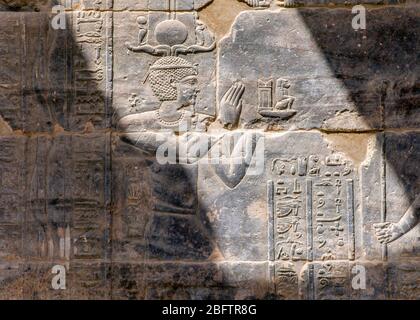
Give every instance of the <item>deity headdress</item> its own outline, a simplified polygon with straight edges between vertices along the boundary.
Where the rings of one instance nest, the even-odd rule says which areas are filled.
[[[172,0],[167,2],[167,10],[169,10],[169,20],[166,12],[158,17],[163,19],[154,25],[154,36],[149,34],[150,20],[150,16],[141,16],[137,18],[140,27],[138,44],[126,43],[128,50],[135,52],[142,52],[156,56],[163,56],[152,65],[147,76],[150,80],[152,90],[156,97],[161,101],[172,101],[177,99],[177,89],[174,84],[189,76],[198,76],[197,66],[178,56],[208,52],[213,51],[216,46],[216,41],[214,36],[203,23],[199,21],[195,10],[211,0],[206,0],[196,3],[192,0],[183,0],[179,4],[177,0]],[[183,21],[177,19],[177,12],[182,10],[193,11],[190,15],[183,14]]]
[[[197,76],[197,67],[188,61],[182,58],[173,56],[168,56],[159,59],[150,67],[149,76],[151,87],[153,92],[160,101],[172,101],[177,99],[177,88],[172,84],[176,83],[189,76]]]

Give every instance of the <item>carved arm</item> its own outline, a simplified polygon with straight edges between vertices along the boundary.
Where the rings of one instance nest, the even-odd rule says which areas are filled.
[[[400,220],[399,222],[395,223],[388,222],[375,224],[374,226],[376,235],[378,239],[381,243],[389,243],[394,241],[398,239],[407,233],[411,230],[418,224],[420,217],[420,195],[418,195],[416,199]]]

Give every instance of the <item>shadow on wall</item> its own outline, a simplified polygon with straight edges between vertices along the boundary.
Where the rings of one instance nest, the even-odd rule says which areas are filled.
[[[111,106],[108,68],[110,61],[105,58],[112,26],[106,13],[67,14],[67,29],[55,31],[51,26],[51,6],[56,3],[35,1],[10,2],[2,1],[0,8],[0,62],[0,133],[1,175],[0,192],[1,212],[0,216],[1,230],[0,278],[5,287],[3,298],[32,298],[109,297],[110,247],[111,170],[110,165],[111,136],[110,132]],[[59,264],[69,267],[71,271],[68,275],[69,290],[51,290],[51,266]],[[84,26],[75,32],[72,23]]]
[[[129,145],[122,143],[111,124],[110,80],[106,75],[106,43],[81,42],[71,30],[51,30],[48,13],[22,13],[9,11],[44,11],[50,4],[37,1],[0,1],[0,7],[9,12],[0,12],[1,61],[0,78],[0,113],[4,121],[14,132],[9,131],[1,138],[0,143],[16,148],[16,158],[2,162],[2,171],[17,167],[22,182],[6,190],[2,185],[1,194],[16,194],[16,228],[3,231],[2,239],[6,254],[1,256],[11,266],[25,266],[10,277],[10,271],[0,270],[0,274],[6,286],[12,287],[17,278],[25,277],[24,289],[15,294],[31,298],[101,297],[106,298],[168,298],[172,297],[227,298],[237,296],[237,283],[225,283],[220,270],[201,270],[200,266],[180,267],[171,264],[158,275],[156,269],[139,263],[147,260],[186,261],[209,261],[217,248],[209,221],[202,221],[203,216],[198,214],[199,200],[197,193],[196,170],[186,171],[180,166],[161,166]],[[414,18],[401,19],[391,10],[363,33],[340,29],[336,16],[327,10],[320,14],[302,10],[301,15],[337,77],[343,81],[360,111],[373,130],[418,128],[419,122],[418,40],[418,21]],[[420,146],[418,135],[389,133],[387,137],[386,159],[405,188],[407,197],[411,203],[420,192],[418,163]],[[30,280],[47,276],[53,263],[70,263],[74,289],[63,292],[52,292],[47,281],[39,286]],[[156,196],[178,206],[188,206],[187,214],[156,215],[152,213]],[[367,91],[376,95],[381,116],[370,118],[364,98]],[[259,283],[252,283],[252,273],[248,280],[249,292],[266,291]],[[392,30],[385,28],[385,19],[394,19],[399,21]],[[200,288],[201,293],[192,293],[188,286]],[[23,245],[18,247],[12,243],[22,239]],[[99,66],[91,65],[95,57]],[[184,277],[191,274],[198,275],[190,279]],[[198,276],[204,279],[202,283],[197,283]],[[124,263],[131,260],[138,264]]]
[[[405,6],[371,9],[367,10],[366,19],[367,23],[366,30],[355,31],[351,26],[354,15],[349,9],[337,10],[299,10],[301,19],[312,35],[335,77],[343,83],[356,107],[358,113],[377,136],[377,145],[382,146],[385,162],[386,182],[386,194],[375,198],[379,201],[386,201],[386,221],[398,222],[420,195],[420,136],[418,130],[420,126],[420,93],[419,38],[420,32],[419,5],[413,4]],[[417,228],[403,238],[399,243],[395,242],[389,248],[390,257],[397,259],[405,254],[418,256],[420,248],[418,235],[420,230],[417,224]],[[420,210],[417,203],[416,211]]]

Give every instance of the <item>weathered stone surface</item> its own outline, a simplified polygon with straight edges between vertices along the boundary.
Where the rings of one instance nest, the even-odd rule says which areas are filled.
[[[0,3],[0,11],[16,10],[27,11],[36,11],[45,10],[50,8],[53,2],[49,0],[1,0]]]
[[[0,144],[0,199],[0,261],[17,262],[22,261],[24,247],[21,241],[24,233],[25,209],[25,156],[24,152],[26,139],[25,137],[0,137]]]
[[[218,0],[136,1],[126,0],[104,1],[55,1],[67,7],[65,31],[51,27],[51,2],[0,1],[0,278],[0,299],[419,299],[419,176],[420,144],[419,139],[418,62],[419,11],[417,5],[368,7],[366,30],[353,30],[351,7],[334,8],[323,1]],[[52,267],[59,265],[66,270],[66,290],[54,290]],[[366,288],[358,289],[354,282],[358,272],[365,272]],[[337,0],[332,3],[351,5],[363,2]],[[315,5],[322,8],[288,8]]]
[[[27,173],[27,185],[28,189],[26,223],[27,227],[25,238],[27,252],[28,257],[40,259],[47,257],[59,259],[107,259],[109,248],[109,218],[108,214],[109,200],[109,136],[100,134],[84,135],[68,135],[62,134],[53,138],[43,137],[33,138],[28,142],[26,159],[31,164]]]
[[[142,0],[138,1],[130,0],[114,0],[114,8],[118,10],[124,9],[131,10],[168,11],[170,10],[177,11],[198,10],[212,2],[214,0],[180,0],[175,2],[167,1],[158,1]]]
[[[386,188],[387,192],[386,197],[386,220],[397,223],[404,215],[419,195],[420,181],[420,172],[418,169],[418,165],[420,158],[420,136],[418,132],[406,132],[404,133],[387,133],[385,136],[385,148],[387,183]],[[392,243],[388,246],[389,258],[394,261],[404,257],[418,258],[420,250],[419,224],[418,224],[402,238]]]
[[[397,263],[390,265],[387,271],[390,280],[388,282],[390,293],[390,298],[397,299],[414,299],[418,300],[419,290],[419,281],[420,277],[419,272],[419,262],[414,260],[413,262],[407,262],[401,261]]]
[[[1,12],[1,42],[5,44],[0,57],[3,66],[0,75],[2,85],[0,89],[0,101],[2,101],[2,116],[12,129],[28,132],[52,132],[56,126],[73,131],[82,131],[88,123],[97,128],[109,128],[111,111],[110,97],[111,93],[112,55],[111,45],[112,14],[104,12],[80,12],[66,15],[66,30],[55,30],[50,26],[53,15],[45,13],[19,13]]]
[[[216,263],[198,264],[164,263],[134,264],[114,264],[112,276],[113,280],[113,297],[117,299],[199,299],[261,299],[269,295],[266,263],[239,263]]]
[[[415,91],[418,71],[416,42],[406,41],[418,37],[418,11],[411,11],[387,8],[368,11],[368,20],[371,26],[364,31],[357,32],[352,28],[351,21],[353,17],[351,10],[343,9],[332,10],[320,9],[245,12],[239,15],[234,24],[230,35],[221,42],[219,68],[219,97],[225,93],[232,80],[239,79],[245,83],[244,106],[241,120],[243,127],[270,127],[307,129],[320,128],[327,130],[357,131],[383,127],[384,115],[383,107],[386,106],[387,126],[405,126],[415,125],[417,108]],[[283,101],[291,111],[271,113],[264,110],[276,107],[279,91],[284,93]],[[404,17],[404,22],[391,28],[395,33],[386,32],[389,16]],[[386,99],[382,101],[383,82],[391,86]],[[401,83],[402,88],[395,88],[394,83]],[[281,88],[286,85],[287,93]],[[384,52],[395,52],[390,55]]]
[[[114,109],[119,117],[144,111],[155,110],[159,107],[159,101],[154,95],[147,79],[150,71],[149,67],[158,59],[146,53],[137,53],[129,50],[129,47],[138,45],[139,39],[139,35],[137,19],[141,16],[148,21],[146,27],[151,29],[142,37],[153,46],[158,46],[157,35],[152,31],[161,23],[167,19],[167,14],[162,12],[150,12],[149,14],[125,13],[114,13],[114,48],[115,53],[114,68],[114,92],[119,92],[114,96],[113,103]],[[196,107],[199,112],[211,116],[215,116],[215,56],[214,52],[203,53],[203,54],[191,57],[191,64],[198,65],[198,74],[200,75],[199,88],[200,91],[197,97],[197,103]],[[177,13],[177,18],[184,23],[185,23],[189,30],[195,30],[198,32],[199,22],[193,12]],[[214,41],[210,32],[208,30],[203,36],[204,46],[211,46]],[[184,44],[188,46],[192,45],[196,42],[197,33],[190,32]]]

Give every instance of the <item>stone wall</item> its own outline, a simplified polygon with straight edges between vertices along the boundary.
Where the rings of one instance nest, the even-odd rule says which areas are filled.
[[[416,1],[178,0],[110,0],[14,1],[0,0],[0,299],[420,299],[420,231],[418,221],[420,206],[420,101],[419,64],[420,6]],[[355,31],[352,26],[352,5],[363,4],[367,11],[367,29]],[[53,29],[51,8],[59,3],[66,8],[66,29]],[[54,290],[51,284],[55,264],[66,268],[66,290]],[[366,271],[366,289],[354,289],[354,278],[360,267]],[[162,159],[172,159],[175,163],[162,164]]]

